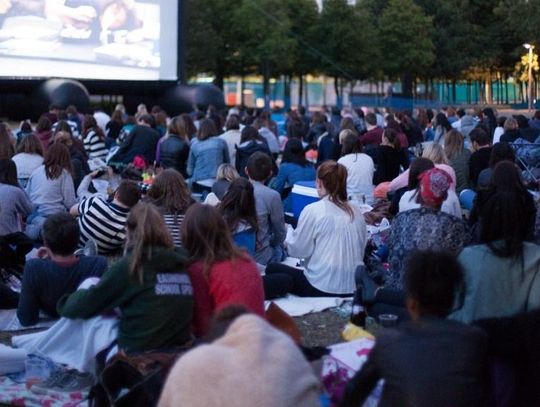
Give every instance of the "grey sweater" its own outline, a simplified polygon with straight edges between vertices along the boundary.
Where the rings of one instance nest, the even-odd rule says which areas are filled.
[[[281,245],[285,239],[286,235],[283,207],[280,194],[276,191],[266,186],[259,182],[252,181],[254,189],[256,208],[258,219],[258,227],[256,249],[255,259],[258,263],[266,265],[271,259],[274,247]]]
[[[0,184],[0,236],[4,236],[13,233],[21,231],[20,217],[28,216],[33,210],[32,205],[25,193],[21,188],[5,184]]]
[[[73,205],[77,203],[75,193],[73,180],[70,174],[65,169],[57,179],[52,180],[47,178],[45,172],[45,166],[43,165],[33,171],[26,187],[26,191],[32,203],[37,206],[37,211],[39,215],[46,217],[55,213],[64,212],[70,209]]]

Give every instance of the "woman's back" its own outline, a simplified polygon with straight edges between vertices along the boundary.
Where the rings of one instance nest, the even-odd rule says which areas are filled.
[[[226,143],[217,137],[212,137],[205,140],[194,139],[192,142],[188,162],[188,167],[187,171],[191,176],[191,180],[194,181],[215,178],[217,172],[217,168],[223,163],[228,163],[229,157]]]
[[[431,249],[444,250],[456,255],[470,242],[471,238],[469,230],[466,224],[463,220],[434,209],[424,207],[406,211],[398,214],[393,221],[389,242],[389,259],[390,267],[385,277],[385,287],[401,290],[403,286],[403,277],[404,267],[408,256],[415,250],[424,250]]]
[[[306,206],[302,212],[296,230],[286,241],[288,247],[289,255],[305,259],[305,273],[312,285],[321,291],[340,294],[353,292],[355,288],[354,275],[357,266],[363,264],[364,253],[367,236],[365,220],[359,210],[353,206],[354,219],[345,211],[326,198]]]
[[[246,257],[225,260],[213,263],[208,270],[208,279],[204,275],[204,262],[197,262],[191,265],[188,270],[193,286],[195,298],[194,330],[195,336],[201,336],[207,332],[212,314],[229,305],[237,304],[245,306],[252,312],[264,317],[264,294],[261,277],[257,267],[253,260]]]
[[[469,188],[469,180],[470,176],[469,171],[469,162],[471,154],[469,150],[464,148],[456,155],[453,158],[449,159],[450,165],[455,172],[456,180],[456,191],[458,194],[464,189]]]
[[[360,153],[352,153],[344,156],[339,159],[338,162],[346,167],[348,172],[347,181],[347,192],[350,197],[359,194],[363,194],[372,198],[373,192],[373,182],[374,164],[372,158],[366,154]]]
[[[86,290],[79,290],[71,295],[60,300],[58,307],[60,315],[69,318],[88,318],[110,311],[119,306],[121,313],[118,335],[118,345],[122,350],[138,352],[184,345],[190,341],[193,304],[193,290],[189,277],[185,271],[186,254],[162,247],[153,247],[150,258],[142,261],[141,265],[144,277],[142,284],[130,275],[131,253],[113,265],[105,272],[97,285]]]
[[[377,146],[377,164],[374,176],[374,184],[391,181],[399,175],[401,166],[403,162],[403,155],[401,151],[395,148],[386,145]]]
[[[444,201],[441,208],[441,211],[456,217],[462,218],[462,213],[461,208],[457,194],[454,191],[450,190],[448,192],[448,197]],[[417,194],[416,190],[409,190],[403,194],[399,202],[399,212],[404,212],[408,210],[413,209],[420,208],[421,206],[416,200]]]
[[[38,211],[42,216],[64,211],[74,205],[76,202],[73,179],[66,169],[62,170],[61,174],[58,178],[54,179],[47,178],[45,171],[45,165],[42,165],[33,171],[26,187],[26,191],[32,203],[38,207]]]
[[[42,156],[38,154],[18,153],[12,159],[15,163],[17,167],[17,176],[19,180],[24,180],[25,184],[33,171],[41,165],[42,165],[44,160]]]
[[[487,245],[472,246],[464,249],[459,256],[459,260],[464,268],[467,291],[465,295],[463,307],[452,314],[451,318],[467,323],[484,318],[512,316],[518,313],[540,308],[540,246],[524,241],[522,254],[518,257],[500,257],[495,255]]]

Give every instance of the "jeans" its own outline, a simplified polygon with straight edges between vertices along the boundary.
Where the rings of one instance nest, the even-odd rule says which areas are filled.
[[[263,282],[265,293],[265,298],[268,300],[285,296],[288,293],[303,297],[350,297],[352,294],[336,294],[323,292],[312,286],[304,274],[303,270],[294,268],[280,263],[269,263],[263,277]]]

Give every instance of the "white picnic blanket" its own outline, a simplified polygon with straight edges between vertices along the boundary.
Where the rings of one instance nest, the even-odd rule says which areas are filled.
[[[80,371],[95,374],[95,356],[100,352],[110,346],[117,339],[117,330],[118,318],[98,316],[90,319],[73,319],[61,318],[46,331],[12,337],[12,343],[15,347],[23,349],[30,353],[45,356],[60,364],[65,364]],[[97,283],[100,279],[93,277],[87,279],[80,284],[79,288],[87,288]]]
[[[38,324],[31,326],[22,326],[19,321],[16,314],[16,309],[12,309],[10,310],[0,310],[0,331],[17,331],[26,329],[45,328],[52,326],[56,321],[49,319],[43,319],[38,322]]]
[[[265,307],[268,308],[271,302],[273,302],[289,315],[293,317],[296,317],[312,313],[324,311],[329,308],[337,307],[341,305],[346,301],[351,300],[351,298],[331,297],[300,297],[290,294],[285,297],[265,302]]]
[[[62,318],[45,331],[12,337],[12,344],[18,348],[23,349],[29,353],[45,356],[60,364],[64,364],[83,372],[95,373],[95,356],[100,352],[110,346],[117,337],[117,318],[99,316],[87,320]]]

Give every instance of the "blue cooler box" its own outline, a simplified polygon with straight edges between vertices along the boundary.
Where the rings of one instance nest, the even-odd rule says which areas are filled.
[[[317,202],[320,198],[317,192],[315,181],[301,181],[294,184],[292,191],[292,208],[294,217],[298,219],[304,207],[312,203]]]

